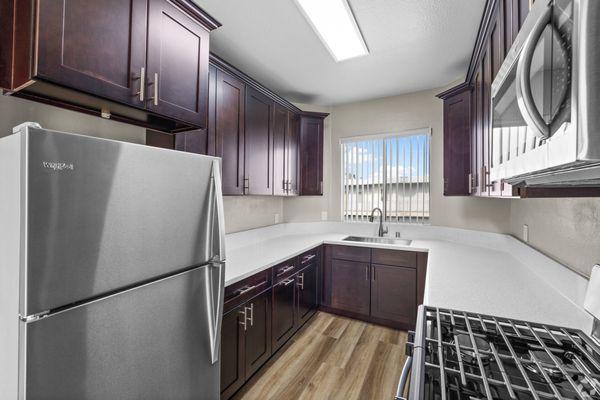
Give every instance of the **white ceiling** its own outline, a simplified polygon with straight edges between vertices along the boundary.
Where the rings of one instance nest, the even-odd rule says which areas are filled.
[[[369,56],[336,63],[309,24],[293,0],[194,0],[205,10],[224,25],[211,33],[211,50],[274,91],[291,101],[324,105],[331,105],[384,97],[440,87],[458,79],[464,78],[483,10],[485,0],[348,0],[370,51]]]

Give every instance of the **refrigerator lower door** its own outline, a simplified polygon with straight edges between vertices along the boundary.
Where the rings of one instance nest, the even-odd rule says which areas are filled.
[[[211,361],[213,343],[209,328],[213,323],[210,310],[215,306],[210,299],[213,266],[208,265],[83,305],[60,312],[34,322],[21,323],[25,347],[25,379],[21,389],[27,400],[48,399],[72,400],[141,399],[147,400],[182,399],[219,399],[220,363]],[[213,331],[220,336],[220,328]],[[222,304],[222,296],[217,297]],[[220,326],[220,318],[215,322]]]
[[[120,290],[214,260],[224,260],[223,244],[221,195],[218,159],[210,157],[127,143],[30,128],[23,133],[26,168],[26,230],[23,240],[27,247],[20,314],[28,316]]]

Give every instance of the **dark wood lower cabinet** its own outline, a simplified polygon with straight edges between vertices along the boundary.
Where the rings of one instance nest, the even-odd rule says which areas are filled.
[[[317,263],[313,263],[299,272],[297,278],[297,296],[298,300],[297,307],[297,321],[299,326],[302,326],[315,313],[318,306],[318,267]]]
[[[247,379],[263,365],[271,355],[271,320],[271,289],[249,301],[246,306],[246,321],[245,344],[245,378]]]
[[[414,324],[416,318],[417,304],[417,270],[414,268],[373,264],[371,267],[372,280],[371,291],[371,316],[375,318],[390,320],[398,323],[407,325]]]
[[[243,312],[243,305],[232,310],[223,316],[222,324],[221,347],[221,398],[228,398],[236,392],[245,382],[245,369],[244,365],[245,347],[245,340],[244,329],[242,324]]]
[[[428,255],[424,252],[415,252],[391,249],[384,249],[335,245],[326,245],[324,249],[324,259],[321,285],[320,308],[325,311],[400,329],[413,329],[416,319],[417,307],[423,300]],[[362,261],[350,261],[353,257]]]
[[[343,260],[333,259],[331,267],[331,306],[339,310],[346,311],[367,316],[369,315],[370,305],[370,268],[369,263]]]
[[[272,334],[272,348],[275,350],[279,349],[295,332],[296,324],[295,309],[296,305],[295,298],[297,276],[292,276],[281,281],[273,287],[273,311]]]
[[[221,399],[228,399],[268,360],[271,355],[271,290],[269,289],[253,298],[247,302],[233,309],[224,315],[222,323],[221,344]]]

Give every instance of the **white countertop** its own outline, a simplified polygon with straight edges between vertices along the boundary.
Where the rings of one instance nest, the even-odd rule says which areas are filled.
[[[303,223],[299,224],[284,224],[227,235],[226,285],[232,284],[319,245],[324,243],[402,249],[414,251],[425,251],[429,252],[424,304],[429,305],[581,329],[588,334],[591,330],[592,318],[583,308],[583,300],[587,283],[586,279],[513,238],[509,236],[457,229],[427,226],[391,225],[391,237],[397,229],[402,232],[402,239],[412,239],[411,246],[347,242],[341,240],[348,235],[373,235],[375,225],[350,223]]]

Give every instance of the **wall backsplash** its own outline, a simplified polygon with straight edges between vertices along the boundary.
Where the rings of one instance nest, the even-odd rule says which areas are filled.
[[[525,199],[511,200],[510,227],[510,233],[516,237],[522,239],[523,225],[527,224],[529,228],[529,244],[585,276],[589,277],[593,264],[600,264],[600,198],[568,198],[566,199]]]
[[[259,196],[224,196],[225,225],[227,233],[231,233],[275,224],[275,214],[279,214],[279,221],[283,223],[283,198],[279,197]]]

